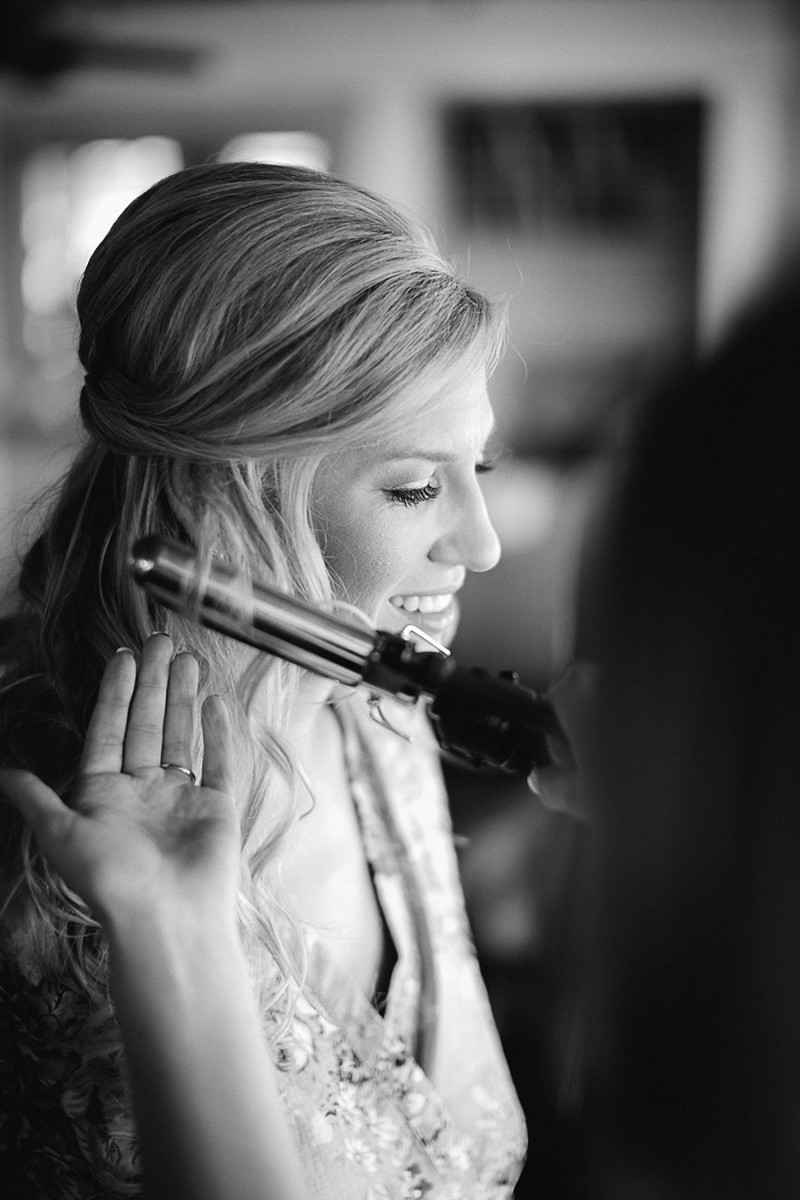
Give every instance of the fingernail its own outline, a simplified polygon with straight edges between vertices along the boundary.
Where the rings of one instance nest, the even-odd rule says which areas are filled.
[[[133,652],[130,648],[126,646],[122,646],[115,651],[115,655],[122,654],[133,654]]]

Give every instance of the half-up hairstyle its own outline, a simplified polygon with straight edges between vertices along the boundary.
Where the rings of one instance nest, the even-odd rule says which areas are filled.
[[[90,259],[78,291],[79,355],[86,376],[79,400],[85,443],[48,508],[42,529],[22,564],[15,624],[0,675],[0,733],[5,764],[31,769],[68,797],[104,663],[120,645],[137,650],[153,629],[164,629],[200,660],[202,690],[223,693],[231,707],[242,753],[243,925],[251,944],[265,945],[291,978],[298,961],[266,868],[293,814],[291,754],[280,740],[298,671],[265,656],[258,677],[244,671],[242,648],[157,606],[130,578],[129,560],[132,543],[147,532],[179,539],[316,603],[331,604],[334,593],[311,521],[310,492],[319,461],[358,440],[385,438],[408,421],[403,398],[458,362],[493,367],[504,341],[504,314],[454,274],[423,233],[372,194],[340,179],[302,169],[243,163],[194,167],[162,180],[127,207]],[[105,996],[104,944],[88,914],[52,874],[26,838],[16,814],[2,810],[2,882],[7,919],[36,930],[42,969],[71,974],[98,1007]],[[249,724],[248,701],[257,684],[275,737],[256,737]]]

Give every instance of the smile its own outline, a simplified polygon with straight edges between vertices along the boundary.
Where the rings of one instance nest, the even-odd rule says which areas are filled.
[[[441,593],[443,594],[423,595],[391,596],[390,603],[395,607],[409,613],[415,613],[419,612],[425,614],[443,612],[452,601],[453,597],[451,593]]]

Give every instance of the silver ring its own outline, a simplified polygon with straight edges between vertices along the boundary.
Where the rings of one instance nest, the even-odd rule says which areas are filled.
[[[163,769],[174,769],[184,774],[191,780],[192,784],[197,784],[197,779],[195,773],[189,768],[174,763],[166,762],[162,762],[159,766]]]

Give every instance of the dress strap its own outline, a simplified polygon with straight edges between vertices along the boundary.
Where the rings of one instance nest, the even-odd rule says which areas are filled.
[[[364,838],[365,851],[375,876],[376,892],[393,934],[398,953],[402,958],[404,945],[410,942],[417,965],[416,1011],[412,1022],[403,1022],[411,1054],[425,1071],[433,1062],[438,1021],[438,988],[433,947],[424,898],[421,893],[419,876],[412,861],[412,853],[404,838],[395,815],[395,805],[403,801],[390,790],[389,781],[393,779],[392,756],[398,750],[406,754],[407,746],[378,726],[364,713],[362,726],[361,713],[353,707],[361,702],[357,696],[334,708],[343,730],[346,767]],[[391,987],[386,1008],[387,1016],[391,1016]],[[380,747],[372,746],[373,738],[380,739]],[[403,925],[407,930],[406,938],[401,935]],[[396,910],[402,902],[402,915]]]

